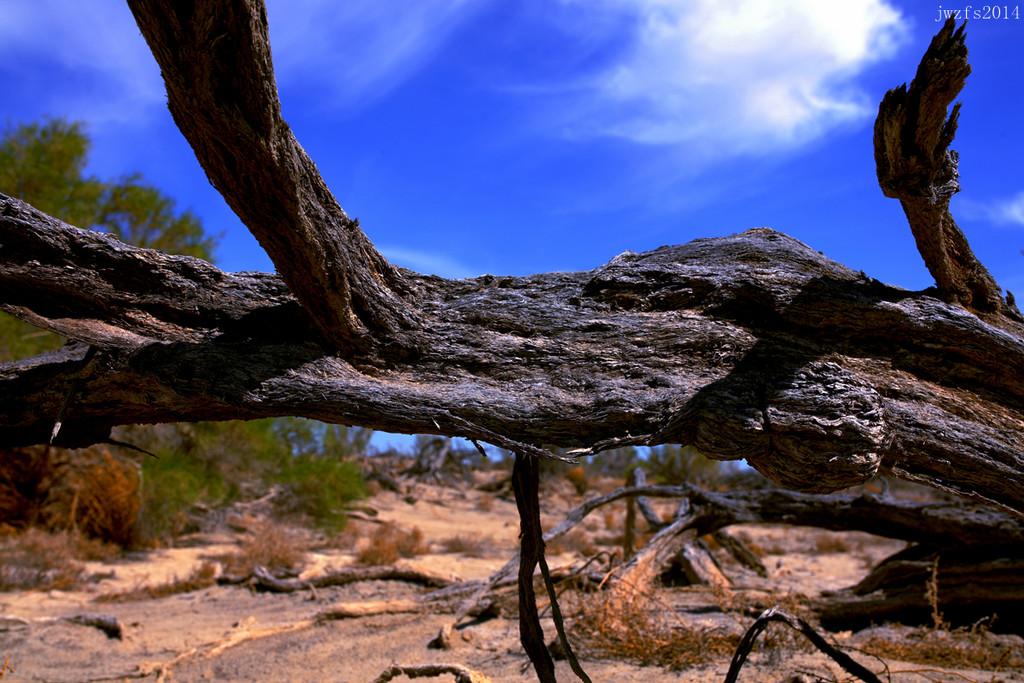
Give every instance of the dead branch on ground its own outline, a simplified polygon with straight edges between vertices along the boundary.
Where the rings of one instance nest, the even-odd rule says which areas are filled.
[[[486,675],[460,665],[446,664],[428,664],[430,665],[406,666],[391,666],[374,679],[374,683],[387,683],[397,677],[404,675],[410,678],[431,677],[436,677],[448,674],[455,676],[455,683],[490,683],[490,679]]]
[[[875,674],[848,655],[832,645],[804,620],[783,611],[774,606],[761,614],[749,628],[738,646],[725,679],[725,683],[736,683],[742,667],[750,653],[758,636],[766,629],[771,622],[780,622],[802,634],[820,651],[830,657],[848,673],[867,683],[882,683]]]

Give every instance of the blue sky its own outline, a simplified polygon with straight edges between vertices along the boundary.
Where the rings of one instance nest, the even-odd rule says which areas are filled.
[[[870,132],[878,102],[886,89],[910,80],[942,9],[962,8],[949,2],[778,0],[368,0],[269,0],[271,36],[285,116],[343,205],[391,260],[414,269],[454,277],[594,268],[626,249],[635,251],[762,226],[775,227],[880,280],[912,289],[931,285],[897,202],[883,197],[875,181]],[[167,113],[157,68],[123,3],[106,0],[1,0],[0,5],[0,122],[10,125],[54,115],[84,121],[95,141],[90,169],[103,178],[136,171],[198,213],[209,230],[224,232],[216,260],[225,270],[270,269],[270,262],[212,188]],[[1024,295],[1024,95],[1024,19],[970,21],[967,39],[974,71],[964,92],[960,131],[954,146],[961,152],[962,191],[953,209],[976,251],[1002,285]]]

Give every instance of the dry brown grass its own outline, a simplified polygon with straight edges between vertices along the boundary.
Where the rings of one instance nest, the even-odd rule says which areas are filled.
[[[484,494],[479,496],[476,502],[476,510],[483,512],[489,512],[493,510],[496,502],[492,496]]]
[[[89,459],[67,473],[67,490],[67,525],[91,537],[124,546],[130,545],[134,542],[141,506],[139,470],[133,462],[115,456],[107,449],[94,448]],[[58,527],[61,521],[54,518],[51,526]],[[66,511],[59,509],[52,514],[58,515]]]
[[[109,593],[98,596],[94,601],[102,603],[111,603],[128,602],[167,597],[173,595],[201,590],[212,586],[216,583],[217,565],[212,562],[204,562],[195,567],[189,575],[184,578],[176,578],[164,583],[137,587],[130,590],[116,593]]]
[[[921,629],[913,631],[901,638],[871,637],[862,644],[860,649],[881,658],[948,668],[965,668],[992,671],[1024,671],[1024,652],[1019,647],[1019,640],[1016,647],[987,632],[963,630],[954,631],[928,630]]]
[[[215,558],[223,563],[225,573],[234,576],[249,576],[256,566],[262,566],[273,573],[293,569],[303,561],[305,554],[305,545],[299,533],[281,525],[268,521],[263,521],[256,525],[241,543],[237,552]]]
[[[53,533],[32,528],[20,534],[8,536],[0,542],[0,590],[71,590],[85,580],[85,570],[81,560],[107,560],[118,554],[118,549],[95,540],[85,538],[77,533],[66,531]]]
[[[9,655],[5,655],[2,661],[0,661],[0,679],[4,678],[7,674],[11,674],[15,673],[15,669],[13,666],[11,659]]]
[[[612,530],[619,530],[623,528],[625,523],[623,514],[609,507],[602,510],[602,518],[605,529]]]
[[[594,555],[599,552],[599,549],[590,536],[585,530],[576,528],[547,544],[547,550],[549,554],[554,555],[565,553],[576,553],[584,557],[589,557]]]
[[[425,553],[428,549],[421,530],[417,527],[408,531],[390,523],[386,523],[377,527],[367,541],[357,552],[356,563],[366,565],[383,565],[392,564],[402,557],[411,557]]]
[[[851,549],[845,538],[839,534],[824,532],[819,532],[814,539],[814,548],[817,553],[821,554],[849,552]]]
[[[672,610],[667,610],[645,595],[637,593],[631,598],[616,598],[611,594],[583,596],[573,627],[574,639],[585,652],[594,656],[625,660],[645,666],[661,666],[676,670],[730,658],[738,645],[740,637],[717,629],[695,627],[677,619]]]
[[[134,544],[141,501],[138,468],[132,461],[117,456],[106,447],[95,446],[90,448],[72,451],[56,448],[36,447],[4,451],[0,456],[0,518],[15,527],[37,526],[51,531],[72,530],[93,538],[125,546]]]
[[[463,535],[457,535],[442,540],[440,544],[443,550],[448,553],[459,553],[469,557],[485,557],[490,549],[494,548],[494,540],[488,537],[467,536]]]
[[[567,479],[572,485],[578,495],[582,496],[588,491],[589,487],[585,469],[581,464],[568,469],[565,475]]]

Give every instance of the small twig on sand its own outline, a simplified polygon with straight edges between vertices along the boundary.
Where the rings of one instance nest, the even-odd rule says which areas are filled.
[[[387,683],[397,677],[404,675],[410,678],[437,677],[447,674],[454,675],[456,683],[491,683],[491,679],[483,674],[460,665],[448,664],[432,664],[416,666],[400,666],[394,665],[385,670],[372,683]]]

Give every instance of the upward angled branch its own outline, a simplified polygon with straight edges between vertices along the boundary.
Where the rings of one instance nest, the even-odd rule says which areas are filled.
[[[271,57],[266,14],[262,0],[218,0],[214,2],[165,2],[158,0],[130,0],[129,5],[161,69],[168,95],[168,105],[178,127],[189,141],[209,179],[268,253],[285,282],[331,344],[345,348],[368,348],[376,341],[401,342],[402,331],[416,326],[416,316],[401,297],[406,291],[402,276],[376,251],[359,227],[341,208],[282,117]]]
[[[879,182],[885,196],[899,199],[909,221],[918,249],[945,299],[977,311],[1021,316],[1012,304],[1003,300],[995,280],[975,256],[948,209],[952,196],[960,190],[957,153],[949,148],[957,128],[960,105],[956,103],[947,119],[947,108],[962,88],[971,70],[967,60],[964,25],[957,29],[951,17],[932,41],[909,88],[905,84],[887,92],[880,105],[874,131],[875,160]]]

